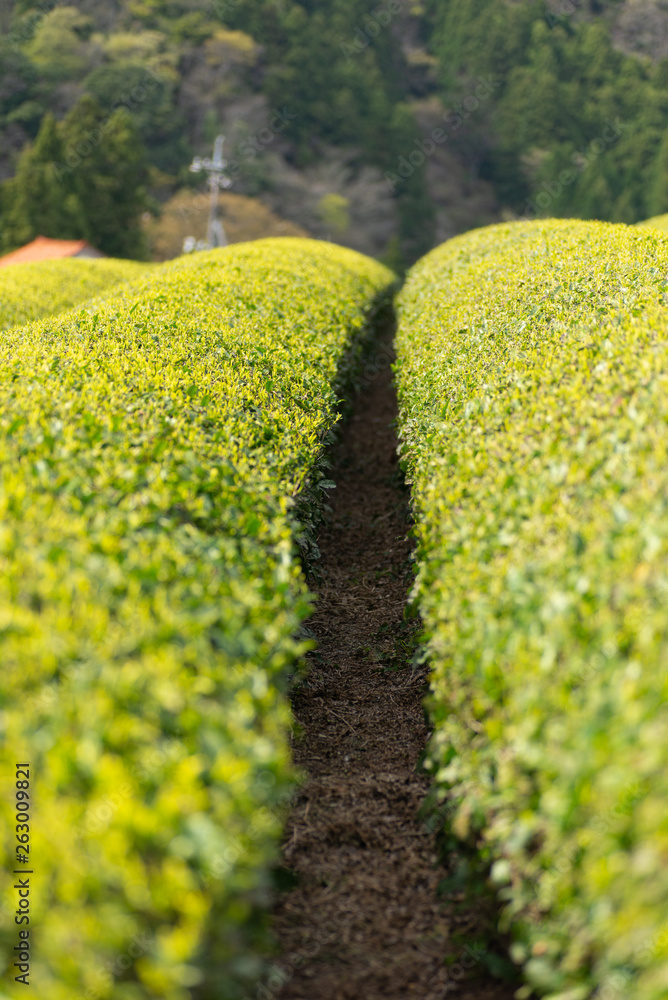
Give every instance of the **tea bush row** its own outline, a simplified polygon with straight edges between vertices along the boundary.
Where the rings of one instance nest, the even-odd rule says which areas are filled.
[[[260,973],[267,940],[264,918],[286,800],[295,783],[288,742],[290,715],[284,691],[305,647],[298,631],[311,606],[298,559],[295,503],[306,494],[312,509],[327,493],[322,452],[335,424],[341,386],[352,369],[374,313],[393,282],[392,272],[352,251],[310,240],[277,238],[198,255],[137,280],[104,302],[7,332],[0,346],[0,742],[3,926],[4,996],[24,996],[9,967],[17,940],[12,783],[15,761],[30,761],[32,788],[31,840],[33,957],[30,992],[40,1000],[235,999]]]
[[[527,986],[554,1000],[582,1000],[587,997],[659,1000],[668,992],[668,262],[668,239],[652,230],[585,222],[545,221],[501,225],[457,237],[416,264],[399,299],[398,370],[403,461],[412,482],[419,544],[416,593],[424,617],[433,669],[430,709],[436,731],[428,754],[436,792],[454,835],[480,853],[503,902],[503,926],[513,931],[513,958],[524,967]]]
[[[656,216],[636,224],[642,228],[651,228],[665,233],[668,232],[668,214]]]
[[[136,279],[151,266],[132,261],[109,259],[75,259],[57,260],[10,265],[0,268],[0,329],[5,329],[65,311],[90,298],[106,292],[114,286],[128,280]]]

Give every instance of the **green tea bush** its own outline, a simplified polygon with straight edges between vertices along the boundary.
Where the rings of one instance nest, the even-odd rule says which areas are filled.
[[[448,832],[477,850],[503,902],[502,925],[513,933],[512,956],[523,965],[527,983],[517,996],[537,993],[558,1000],[625,998],[663,1000],[668,991],[668,241],[660,232],[572,220],[498,225],[453,239],[416,264],[399,299],[398,370],[403,459],[412,482],[419,543],[416,595],[425,621],[433,670],[430,709],[435,729],[428,758]]]
[[[100,258],[96,259],[75,258],[11,265],[0,268],[0,329],[5,329],[65,311],[88,299],[108,291],[114,286],[137,277],[151,266],[132,261]]]
[[[668,232],[668,214],[656,216],[636,224],[642,228],[650,228],[659,230],[664,233]]]
[[[32,962],[29,994],[43,1000],[234,999],[258,976],[267,939],[263,920],[286,800],[295,782],[288,742],[290,719],[285,690],[306,644],[297,635],[311,606],[298,559],[295,502],[305,495],[319,504],[331,485],[324,477],[323,449],[337,417],[340,388],[353,366],[372,316],[394,280],[390,271],[353,251],[310,240],[277,238],[197,255],[141,279],[104,302],[7,332],[0,346],[0,642],[2,872],[4,997],[27,996],[10,963],[18,938],[13,787],[15,762],[30,761],[32,817],[30,835]]]

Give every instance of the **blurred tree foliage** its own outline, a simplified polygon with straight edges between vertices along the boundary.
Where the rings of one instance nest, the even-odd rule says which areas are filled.
[[[668,122],[668,63],[636,58],[613,47],[610,22],[619,4],[577,0],[557,0],[549,5],[543,0],[428,0],[432,47],[439,60],[443,90],[450,102],[463,100],[474,91],[478,76],[490,76],[497,84],[493,96],[492,127],[481,172],[495,183],[501,199],[521,213],[574,216],[631,223],[668,210],[668,147],[664,139]],[[477,128],[473,114],[469,128]]]
[[[253,35],[266,49],[268,66],[263,88],[273,105],[287,105],[297,115],[291,130],[297,144],[296,163],[306,163],[318,156],[323,144],[359,146],[362,159],[388,172],[396,168],[397,159],[408,151],[419,132],[407,104],[406,66],[397,34],[387,28],[403,3],[370,7],[367,0],[301,0],[257,0],[253,3],[220,0],[220,9],[229,24]],[[398,192],[400,261],[407,265],[433,246],[433,210],[428,198],[424,167],[418,169]]]
[[[288,158],[299,168],[326,158],[329,146],[353,147],[359,151],[359,162],[390,170],[418,133],[406,104],[407,97],[402,50],[395,33],[376,21],[367,35],[370,11],[366,0],[196,0],[121,0],[110,6],[85,0],[59,4],[52,0],[19,0],[13,6],[7,35],[0,45],[0,177],[26,171],[42,147],[44,136],[29,154],[26,148],[50,113],[60,120],[88,93],[108,116],[124,106],[129,113],[146,148],[154,193],[164,198],[182,184],[194,183],[186,170],[194,151],[204,151],[215,131],[222,101],[245,86],[249,93],[263,92],[270,106],[291,109]],[[432,222],[423,170],[419,170],[397,194],[401,259],[408,263],[432,244]],[[7,245],[28,227],[15,221],[19,209],[14,209],[10,220],[5,216],[3,243]],[[63,206],[53,213],[71,231],[73,212]],[[43,199],[51,191],[45,169]],[[93,161],[76,174],[83,176]]]
[[[231,105],[240,139],[254,140],[253,127],[243,136],[247,111],[262,94],[269,108],[290,109],[290,125],[266,152],[239,157],[234,191],[255,196],[273,184],[269,161],[277,149],[291,167],[304,170],[327,160],[332,148],[353,149],[359,166],[392,173],[421,136],[412,106],[425,92],[414,88],[420,74],[406,54],[423,45],[424,59],[438,62],[440,97],[465,122],[448,148],[475,162],[474,170],[493,185],[500,203],[520,213],[592,217],[630,222],[668,210],[668,147],[663,139],[668,115],[668,64],[624,54],[612,45],[611,18],[618,5],[614,0],[548,0],[502,0],[384,0],[370,5],[367,0],[122,0],[102,5],[93,0],[0,0],[0,181],[4,181],[3,245],[8,246],[23,231],[6,184],[54,137],[49,115],[61,124],[89,94],[107,119],[124,109],[145,148],[150,177],[132,165],[122,174],[123,183],[138,185],[128,203],[141,204],[147,183],[152,196],[163,202],[177,190],[201,182],[186,170],[194,152],[205,153]],[[427,162],[395,189],[398,229],[390,251],[396,266],[408,264],[433,244],[435,214],[426,183]],[[88,217],[94,206],[82,193],[83,175],[104,166],[93,157],[80,168],[71,198],[83,199],[76,212],[71,203],[49,211],[67,228],[80,210]],[[495,84],[482,112],[460,110],[473,102],[480,76]],[[48,200],[51,189],[47,169],[42,169],[39,198]],[[409,18],[413,36],[407,49],[402,46],[402,33]]]
[[[140,259],[146,256],[145,240],[141,226],[141,216],[146,206],[146,189],[148,170],[145,151],[129,113],[121,108],[108,117],[92,97],[85,95],[59,124],[50,113],[45,116],[34,144],[28,145],[20,155],[15,176],[4,184],[2,190],[3,225],[2,242],[5,250],[27,243],[38,235],[67,239],[85,239],[109,256]]]

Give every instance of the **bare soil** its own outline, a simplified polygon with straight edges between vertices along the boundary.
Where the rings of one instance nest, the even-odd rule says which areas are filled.
[[[294,802],[283,849],[285,865],[297,876],[297,887],[282,894],[274,914],[274,929],[284,951],[262,996],[289,1000],[441,1000],[446,996],[469,1000],[511,1000],[515,987],[494,980],[487,971],[485,947],[479,946],[480,912],[462,893],[439,894],[439,884],[449,873],[438,862],[434,836],[417,815],[429,783],[418,765],[430,733],[422,706],[428,683],[426,668],[411,666],[410,624],[403,615],[412,576],[408,493],[401,480],[396,453],[396,400],[392,385],[390,333],[377,348],[378,372],[355,398],[353,412],[334,451],[332,512],[319,538],[322,560],[317,611],[309,624],[319,640],[308,677],[293,694],[294,713],[304,733],[294,740],[294,758],[310,777]]]

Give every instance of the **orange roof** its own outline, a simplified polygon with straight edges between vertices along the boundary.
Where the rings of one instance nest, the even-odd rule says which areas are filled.
[[[39,236],[29,244],[0,258],[0,266],[18,263],[23,263],[78,256],[84,251],[89,251],[94,256],[104,256],[96,251],[84,240],[60,240]]]

